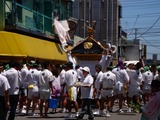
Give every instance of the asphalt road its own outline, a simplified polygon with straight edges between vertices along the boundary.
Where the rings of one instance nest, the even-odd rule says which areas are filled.
[[[116,105],[114,105],[113,112],[109,114],[112,116],[108,117],[95,116],[95,120],[140,120],[140,118],[141,114],[132,112],[131,113],[127,113],[127,107],[125,106],[123,107],[124,113],[121,113],[117,112],[118,108],[118,106]],[[51,110],[50,108],[48,112],[49,112],[48,116],[49,114],[49,118],[40,118],[39,114],[39,110],[36,110],[36,113],[39,115],[31,116],[26,116],[18,114],[16,114],[16,116],[15,120],[34,120],[38,119],[36,120],[40,119],[42,120],[51,119],[62,120],[66,120],[67,113],[63,113],[59,112],[62,110],[59,108],[57,109],[57,113],[51,113],[50,114]],[[76,118],[74,116],[75,116],[74,109],[72,109],[73,112],[73,119],[67,119],[70,120],[76,120]],[[85,115],[84,118],[84,120],[87,120],[88,116],[89,115]],[[95,111],[95,109],[92,110]]]

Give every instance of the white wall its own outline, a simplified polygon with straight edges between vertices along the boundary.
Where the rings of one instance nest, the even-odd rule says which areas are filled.
[[[140,56],[139,58],[140,54],[139,51],[140,53],[139,46],[138,44],[134,44],[133,48],[132,46],[128,47],[126,47],[125,54],[125,60],[135,60],[133,61],[139,60]]]

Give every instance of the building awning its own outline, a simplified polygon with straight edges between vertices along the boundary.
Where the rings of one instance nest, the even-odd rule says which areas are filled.
[[[59,43],[56,43],[40,39],[28,36],[15,33],[3,31],[0,31],[0,56],[6,57],[4,56],[11,57],[22,57],[27,58],[25,57],[39,59],[50,60],[63,61],[67,61],[66,53],[62,51],[61,47]]]

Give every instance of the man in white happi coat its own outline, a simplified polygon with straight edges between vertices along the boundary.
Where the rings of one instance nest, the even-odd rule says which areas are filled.
[[[143,79],[143,75],[142,75],[141,71],[140,67],[141,69],[141,63],[139,62],[135,65],[135,69],[127,69],[127,71],[129,75],[130,81],[129,79],[128,92],[128,106],[129,104],[130,105],[132,99],[135,95],[136,98],[136,101],[139,102],[140,102],[140,95],[142,92],[141,87]],[[130,106],[129,107],[128,110],[128,112],[131,112],[131,110]]]
[[[6,77],[1,74],[0,75],[0,119],[2,120],[6,120],[7,114],[7,108],[9,108],[9,92],[10,86],[8,81]],[[4,67],[2,66],[0,66],[0,67]]]
[[[36,115],[35,112],[36,106],[38,105],[39,99],[39,88],[38,83],[39,79],[40,71],[37,70],[38,64],[37,65],[36,61],[31,61],[30,64],[31,67],[27,75],[28,89],[27,101],[26,114],[28,114],[31,102],[33,101],[32,108],[32,113],[30,114],[35,115]]]
[[[102,78],[101,85],[100,89],[102,98],[101,99],[101,110],[100,115],[104,116],[104,115],[108,117],[110,116],[109,111],[112,109],[113,105],[112,107],[113,103],[113,99],[115,88],[116,80],[116,76],[112,71],[112,67],[110,66],[106,68],[106,72],[104,72]],[[107,99],[107,109],[106,109],[106,105],[105,102]],[[105,112],[105,108],[106,110]]]
[[[119,61],[117,65],[112,71],[116,76],[116,95],[119,100],[119,110],[117,110],[121,113],[123,113],[122,107],[124,98],[125,91],[124,88],[128,83],[129,81],[129,77],[124,67],[124,64],[122,60],[119,60]]]
[[[144,69],[143,77],[142,84],[143,97],[143,101],[145,105],[147,101],[148,101],[151,94],[151,83],[153,79],[153,74],[150,70],[148,66],[145,66]]]
[[[38,82],[40,97],[40,117],[44,117],[46,118],[49,116],[47,115],[49,103],[49,99],[51,95],[52,93],[53,95],[53,87],[52,83],[55,79],[55,75],[54,77],[51,71],[51,66],[50,62],[45,62],[44,61],[43,66],[44,69],[40,72]],[[45,102],[45,106],[43,106],[44,104]]]
[[[83,119],[84,115],[87,114],[88,114],[88,119],[90,120],[94,120],[94,116],[91,108],[91,102],[93,98],[93,78],[90,73],[90,69],[87,67],[83,67],[82,69],[84,78],[81,82],[81,92],[82,106],[80,114],[77,116],[75,116],[79,119]]]
[[[100,107],[101,93],[99,90],[100,90],[100,85],[102,80],[103,72],[101,71],[102,67],[101,65],[97,64],[95,66],[96,74],[95,75],[94,90],[94,96],[96,101],[96,105],[97,111],[92,114],[97,115],[101,114],[100,113]]]
[[[72,117],[71,110],[71,106],[72,102],[74,102],[75,112],[76,110],[76,115],[78,115],[78,110],[77,95],[77,88],[75,87],[74,86],[75,83],[78,82],[77,72],[73,69],[73,63],[71,62],[67,62],[66,65],[67,69],[65,75],[65,79],[64,83],[66,88],[66,92],[68,95],[67,101],[69,113],[67,117],[71,118]]]
[[[15,118],[16,109],[18,104],[19,98],[19,88],[21,84],[21,78],[18,71],[15,69],[17,65],[17,62],[15,61],[10,61],[9,63],[9,67],[11,67],[2,74],[7,78],[7,79],[10,85],[9,94],[10,111],[8,118],[8,120],[14,120]]]
[[[26,112],[23,107],[24,105],[25,102],[26,104],[27,94],[27,82],[26,78],[30,68],[27,64],[23,64],[23,66],[20,71],[22,84],[20,88],[20,92],[19,107],[19,113],[25,113]]]

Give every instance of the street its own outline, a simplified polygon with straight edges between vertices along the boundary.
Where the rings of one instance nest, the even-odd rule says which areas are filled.
[[[116,105],[114,105],[114,108],[112,113],[109,114],[112,116],[108,117],[95,116],[95,120],[140,120],[140,118],[141,114],[132,112],[131,113],[127,113],[127,106],[125,106],[123,107],[124,113],[119,113],[115,111],[118,110],[118,106]],[[49,109],[48,113],[49,118],[40,118],[39,114],[34,116],[27,116],[16,114],[16,116],[15,120],[32,120],[39,119],[44,120],[49,119],[64,120],[68,118],[64,117],[68,115],[67,113],[61,113],[60,110],[62,109],[58,108],[57,111],[57,113],[51,113],[51,109]],[[70,120],[76,120],[75,116],[74,109],[72,109],[73,113],[73,119],[67,119]],[[84,120],[86,120],[88,117],[88,115],[85,115],[84,118]],[[36,110],[36,113],[39,113],[39,110]],[[92,110],[95,111],[95,109]]]

